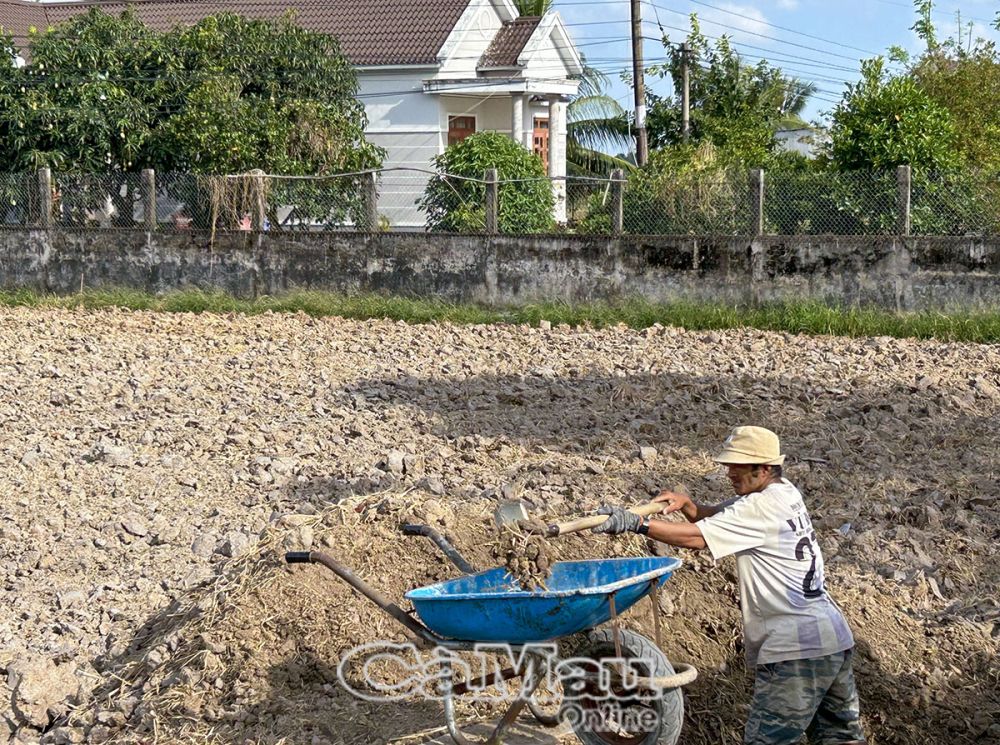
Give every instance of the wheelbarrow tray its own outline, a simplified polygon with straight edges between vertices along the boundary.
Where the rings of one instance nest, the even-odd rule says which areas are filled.
[[[554,563],[546,590],[523,591],[502,567],[412,590],[405,595],[413,604],[422,622],[432,631],[442,637],[462,641],[518,644],[547,641],[586,630],[610,620],[613,615],[610,600],[614,596],[614,614],[622,613],[650,592],[654,582],[661,586],[682,563],[679,559],[668,557],[631,557]]]

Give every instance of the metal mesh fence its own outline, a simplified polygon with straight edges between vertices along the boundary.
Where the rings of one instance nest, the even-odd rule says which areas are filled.
[[[609,179],[574,177],[567,177],[566,182],[566,226],[570,231],[589,234],[607,235],[613,232],[614,224],[615,192],[613,182]]]
[[[158,229],[167,232],[191,229],[208,229],[211,224],[211,210],[207,209],[204,200],[207,194],[199,185],[199,176],[188,173],[168,172],[158,173],[156,175],[156,220]]]
[[[367,192],[361,174],[310,178],[269,177],[264,180],[266,212],[265,228],[276,230],[293,230],[374,229],[376,225],[369,225]],[[243,177],[236,180],[241,193],[253,196],[255,177]]]
[[[40,204],[37,174],[11,173],[0,173],[0,225],[11,226],[26,226],[35,225],[40,222]]]
[[[161,230],[205,229],[226,230],[311,231],[364,228],[369,230],[366,197],[367,192],[362,183],[363,175],[344,175],[308,177],[297,177],[256,174],[226,175],[199,175],[179,173],[157,175],[157,220]]]
[[[53,193],[52,202],[53,224],[66,227],[119,228],[132,228],[142,224],[144,217],[143,208],[141,173],[76,174],[59,172],[52,174],[51,180]]]
[[[974,171],[922,174],[916,171],[911,178],[911,233],[919,235],[1000,235],[1000,174]]]
[[[379,172],[377,179],[377,208],[379,228],[383,230],[423,230],[427,225],[428,215],[420,205],[428,184],[436,176],[425,170],[396,168]]]
[[[483,232],[486,228],[486,196],[487,192],[485,180],[438,173],[428,180],[425,191],[419,198],[419,209],[424,216],[426,228],[436,232],[463,233],[474,233]],[[504,207],[506,193],[498,187],[498,207],[501,214]],[[514,206],[508,201],[506,205],[508,211]],[[501,219],[500,226],[501,231],[505,228]]]
[[[574,177],[503,180],[497,181],[497,230],[512,235],[565,230],[577,234],[613,235],[618,199],[622,202],[622,231],[633,234],[668,235],[745,235],[753,233],[760,214],[765,234],[889,235],[900,231],[904,212],[896,170],[840,172],[767,171],[764,175],[763,203],[759,206],[748,172],[720,171],[670,175],[633,171],[620,185],[609,178]],[[233,176],[217,176],[167,172],[154,174],[156,223],[158,230],[268,230],[275,231],[370,230],[426,230],[474,234],[487,229],[487,180],[443,174],[415,168],[389,168],[376,173],[305,177],[275,176],[256,173]],[[36,173],[0,173],[0,226],[38,226],[133,229],[147,227],[147,180],[142,173],[77,174],[52,172],[49,193],[43,195],[45,180]],[[1000,236],[1000,174],[971,171],[930,174],[913,169],[910,179],[910,232],[915,235]]]
[[[623,199],[623,226],[625,232],[636,234],[673,234],[728,235],[750,233],[752,206],[751,192],[747,172],[722,171],[682,175],[632,176],[626,184]]]
[[[550,233],[555,230],[557,222],[563,222],[567,208],[567,186],[564,180],[545,177],[504,180],[499,181],[497,189],[498,232],[512,234]]]
[[[898,191],[895,171],[880,172],[862,171],[839,172],[827,171],[814,173],[769,171],[764,176],[764,233],[779,235],[816,234],[856,235],[865,234],[890,234],[897,231],[898,213]]]

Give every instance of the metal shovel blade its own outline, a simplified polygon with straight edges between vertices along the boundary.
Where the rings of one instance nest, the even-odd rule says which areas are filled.
[[[494,511],[494,520],[497,528],[502,529],[505,525],[519,521],[528,519],[528,513],[524,503],[518,500],[505,500],[498,505]]]

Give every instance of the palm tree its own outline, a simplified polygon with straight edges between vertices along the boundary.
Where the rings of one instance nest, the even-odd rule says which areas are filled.
[[[585,64],[578,95],[567,105],[567,169],[570,175],[607,175],[615,168],[629,169],[634,166],[628,160],[608,154],[605,150],[628,153],[634,148],[630,123],[626,112],[617,101],[604,92],[608,83],[607,76],[602,72]]]
[[[783,80],[780,88],[782,99],[779,104],[779,110],[781,114],[780,125],[784,127],[807,127],[807,123],[802,119],[801,114],[810,98],[817,92],[817,87],[814,83],[797,79],[793,77],[788,77]]]
[[[518,10],[520,16],[543,16],[552,6],[552,0],[515,0],[515,4]]]

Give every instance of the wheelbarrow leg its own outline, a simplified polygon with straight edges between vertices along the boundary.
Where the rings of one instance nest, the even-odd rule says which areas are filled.
[[[529,660],[522,687],[517,698],[511,705],[497,724],[489,738],[480,745],[500,745],[504,732],[517,718],[525,706],[530,705],[530,699],[544,678],[542,661],[533,655]],[[474,745],[460,731],[455,716],[452,672],[450,660],[442,660],[442,677],[445,687],[443,693],[445,717],[449,734],[457,745]]]

